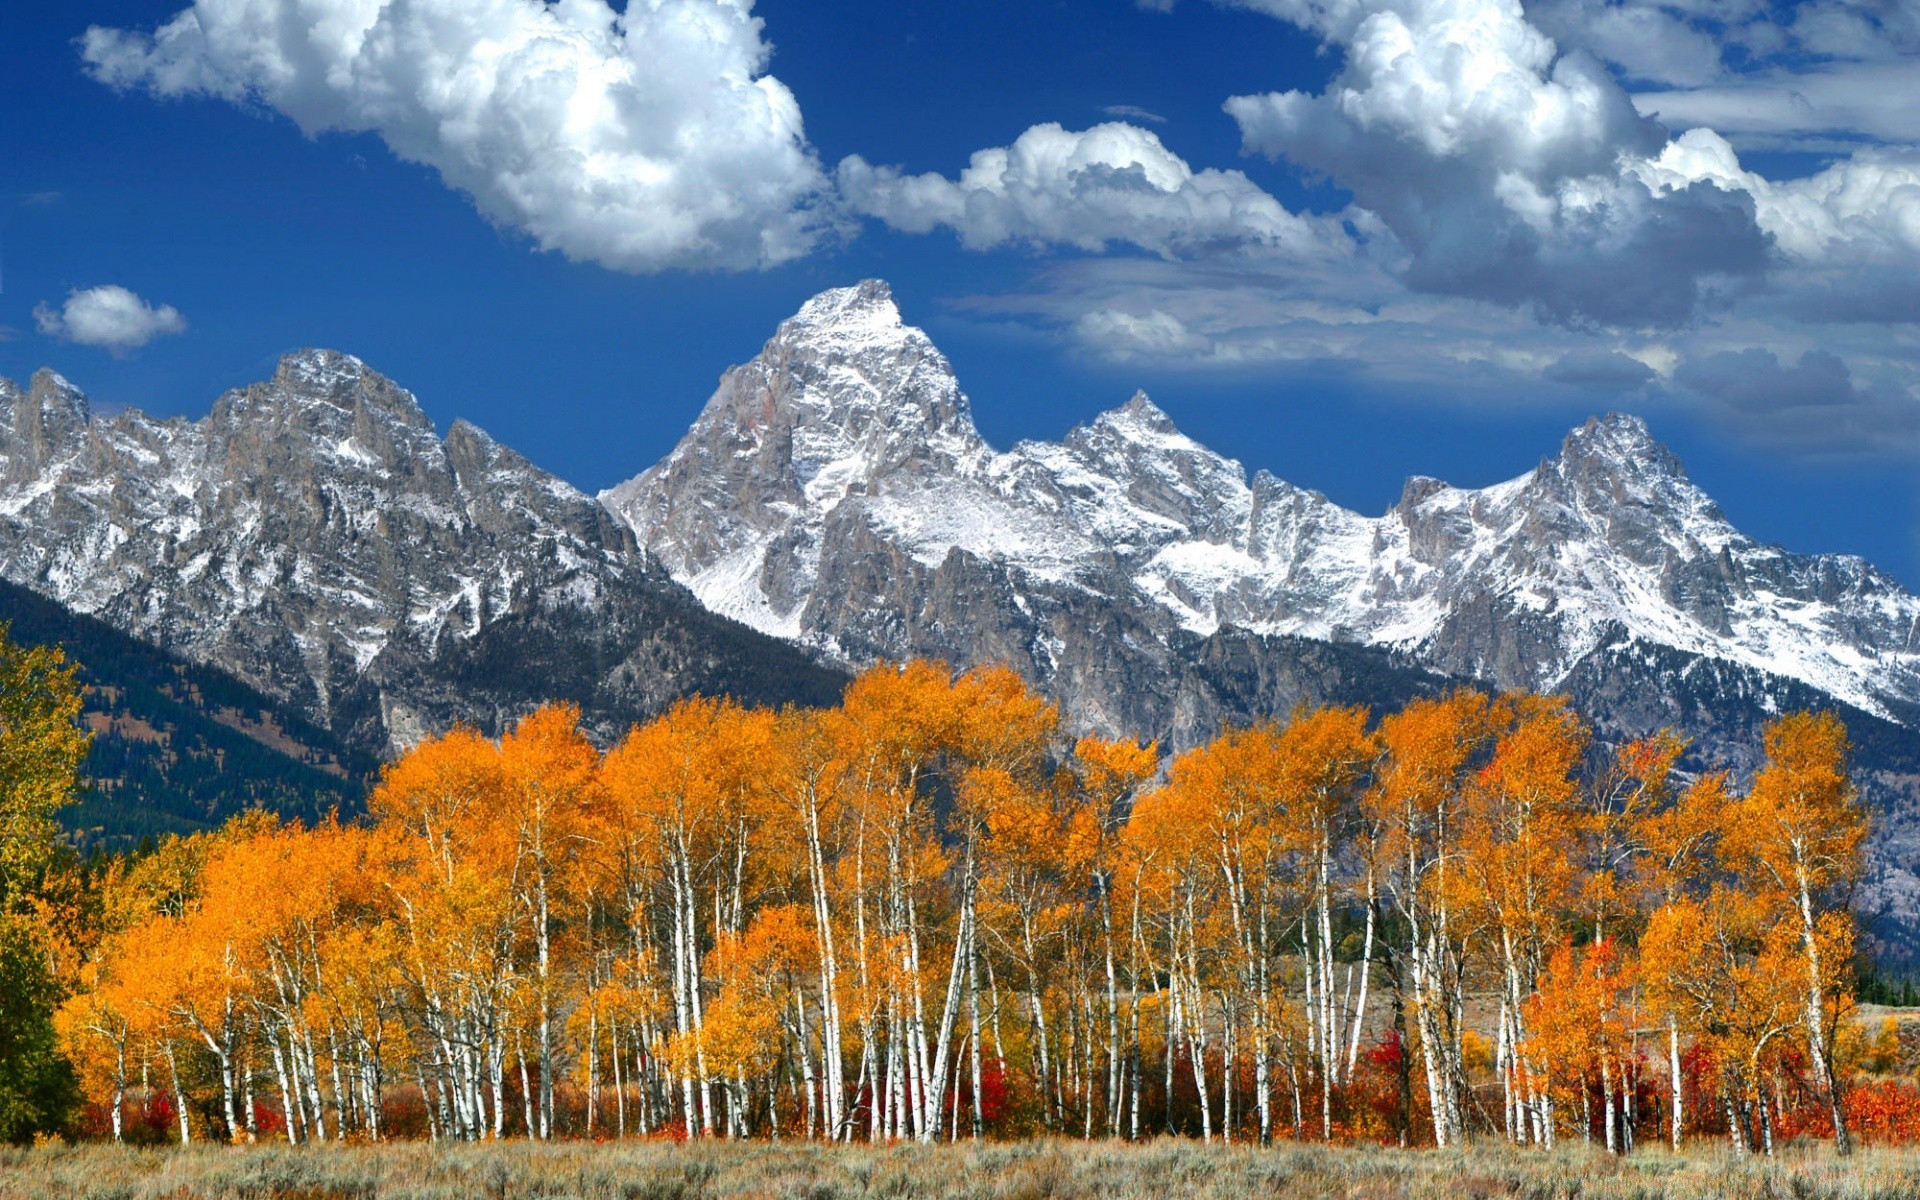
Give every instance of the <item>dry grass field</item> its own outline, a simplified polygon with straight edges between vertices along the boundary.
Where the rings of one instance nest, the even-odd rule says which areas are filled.
[[[183,1152],[93,1145],[0,1151],[0,1197],[171,1200],[193,1198],[459,1200],[514,1197],[612,1200],[1289,1200],[1328,1197],[1344,1200],[1483,1200],[1511,1197],[1533,1200],[1907,1200],[1920,1195],[1920,1152],[1870,1149],[1841,1161],[1824,1145],[1791,1148],[1772,1160],[1734,1159],[1720,1148],[1703,1146],[1678,1156],[1654,1149],[1620,1160],[1577,1146],[1543,1154],[1484,1144],[1464,1153],[1286,1146],[1265,1150],[1165,1141],[1138,1146],[1037,1141],[1007,1145],[885,1148],[710,1143],[428,1145],[408,1144],[291,1149],[202,1147]]]

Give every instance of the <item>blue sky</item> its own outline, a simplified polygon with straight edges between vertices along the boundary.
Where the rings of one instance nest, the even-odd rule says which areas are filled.
[[[589,491],[638,472],[670,448],[727,366],[751,356],[779,320],[817,290],[879,275],[953,360],[989,438],[1054,437],[1144,386],[1192,436],[1372,514],[1415,472],[1480,485],[1524,471],[1590,412],[1639,411],[1747,532],[1804,551],[1856,551],[1920,587],[1920,126],[1920,18],[1909,3],[1820,0],[1792,7],[1739,0],[1274,0],[906,5],[865,0],[655,0],[618,19],[602,0],[167,0],[13,5],[0,23],[1,375],[53,365],[105,405],[198,416],[221,390],[262,378],[284,350],[320,344],[354,352],[414,390],[442,426],[462,415]]]

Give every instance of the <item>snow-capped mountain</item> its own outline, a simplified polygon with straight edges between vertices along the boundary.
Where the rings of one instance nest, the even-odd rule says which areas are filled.
[[[1610,415],[1571,432],[1557,455],[1509,482],[1473,491],[1415,478],[1392,511],[1369,518],[1195,444],[1142,394],[1053,443],[1025,442],[1002,454],[981,440],[949,365],[920,330],[905,325],[885,284],[872,282],[819,295],[782,326],[757,359],[729,372],[688,435],[663,462],[601,497],[711,609],[850,661],[929,650],[963,662],[1011,658],[1087,723],[1163,730],[1177,724],[1170,693],[1158,714],[1140,713],[1112,687],[1140,687],[1144,680],[1083,680],[1086,653],[1158,659],[1226,629],[1391,649],[1442,672],[1511,687],[1557,689],[1597,651],[1627,643],[1665,648],[1796,682],[1887,720],[1912,724],[1920,711],[1920,601],[1857,557],[1792,555],[1742,536],[1636,417]]]
[[[78,390],[50,371],[37,374],[26,389],[0,382],[0,575],[192,660],[216,664],[359,744],[385,750],[464,719],[490,729],[545,698],[575,699],[608,726],[641,715],[684,691],[733,691],[772,700],[832,696],[833,678],[786,646],[709,615],[634,545],[631,535],[592,500],[461,421],[442,440],[412,395],[346,354],[308,350],[285,358],[270,381],[222,395],[204,420],[156,420],[134,411],[97,419]]]
[[[1006,661],[1061,703],[1074,727],[1156,736],[1180,749],[1235,721],[1286,713],[1303,700],[1382,706],[1462,682],[1565,691],[1609,740],[1673,726],[1693,737],[1700,762],[1751,766],[1766,717],[1790,707],[1839,705],[1855,737],[1863,785],[1880,812],[1872,896],[1914,946],[1920,933],[1920,601],[1858,558],[1796,556],[1738,533],[1636,418],[1609,415],[1573,431],[1555,456],[1509,482],[1473,491],[1415,478],[1390,512],[1366,517],[1195,444],[1143,395],[1052,442],[996,450],[979,436],[950,365],[922,332],[904,324],[886,285],[872,282],[815,297],[748,364],[732,369],[680,444],[659,464],[594,501],[461,421],[440,437],[411,395],[354,358],[325,350],[288,355],[271,380],[225,394],[201,421],[92,415],[78,390],[46,371],[24,389],[0,380],[0,576],[192,660],[217,665],[359,748],[384,752],[462,720],[490,730],[548,698],[578,701],[605,734],[687,692],[728,693],[753,702],[832,701],[848,666],[923,653],[958,665]]]
[[[1390,512],[1371,518],[1213,452],[1186,437],[1142,394],[1053,443],[1025,442],[1001,453],[981,440],[950,366],[921,331],[905,325],[885,284],[871,282],[818,295],[778,330],[757,358],[728,372],[684,440],[659,464],[600,497],[708,607],[846,665],[922,653],[962,665],[1005,660],[1057,700],[1077,727],[1155,735],[1179,749],[1231,722],[1284,714],[1301,701],[1366,702],[1382,708],[1457,682],[1565,692],[1608,741],[1673,727],[1694,739],[1695,764],[1751,768],[1766,719],[1788,708],[1840,706],[1855,738],[1857,777],[1876,811],[1873,884],[1861,894],[1883,946],[1906,955],[1920,946],[1920,600],[1856,557],[1794,555],[1742,536],[1636,417],[1613,415],[1586,422],[1532,470],[1498,486],[1467,490],[1416,477]]]

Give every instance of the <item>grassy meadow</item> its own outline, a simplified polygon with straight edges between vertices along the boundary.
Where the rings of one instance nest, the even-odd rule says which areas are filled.
[[[1004,1144],[882,1147],[717,1142],[428,1144],[416,1143],[311,1148],[206,1146],[183,1150],[147,1150],[98,1144],[0,1150],[0,1199],[179,1200],[199,1197],[430,1200],[524,1197],[626,1200],[1208,1200],[1339,1198],[1343,1200],[1573,1200],[1704,1200],[1907,1200],[1920,1195],[1920,1151],[1868,1148],[1843,1161],[1825,1143],[1788,1147],[1772,1158],[1735,1158],[1723,1147],[1699,1145],[1680,1155],[1653,1148],[1622,1159],[1577,1144],[1546,1153],[1482,1144],[1464,1152],[1287,1145],[1264,1150],[1167,1140],[1141,1145],[1037,1141]]]

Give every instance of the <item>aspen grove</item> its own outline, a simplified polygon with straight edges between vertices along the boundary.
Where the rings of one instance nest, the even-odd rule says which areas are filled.
[[[1865,820],[1848,780],[1846,732],[1833,715],[1788,714],[1766,732],[1765,765],[1747,782],[1679,770],[1684,742],[1667,734],[1606,749],[1558,698],[1456,691],[1387,714],[1325,706],[1224,734],[1163,764],[1154,745],[1065,735],[1059,713],[1002,667],[955,673],[918,660],[867,670],[833,710],[761,710],[688,699],[601,752],[565,705],[535,711],[497,742],[462,728],[421,744],[384,770],[365,820],[304,827],[257,815],[109,866],[98,886],[99,927],[56,1023],[106,1136],[161,1108],[168,1139],[325,1141],[649,1136],[941,1141],[1043,1133],[1091,1138],[1322,1139],[1450,1145],[1488,1136],[1537,1146],[1586,1137],[1623,1153],[1648,1139],[1719,1138],[1746,1153],[1807,1132],[1849,1145],[1849,1066],[1863,1051],[1850,1015],[1855,933],[1845,900],[1861,871]]]

